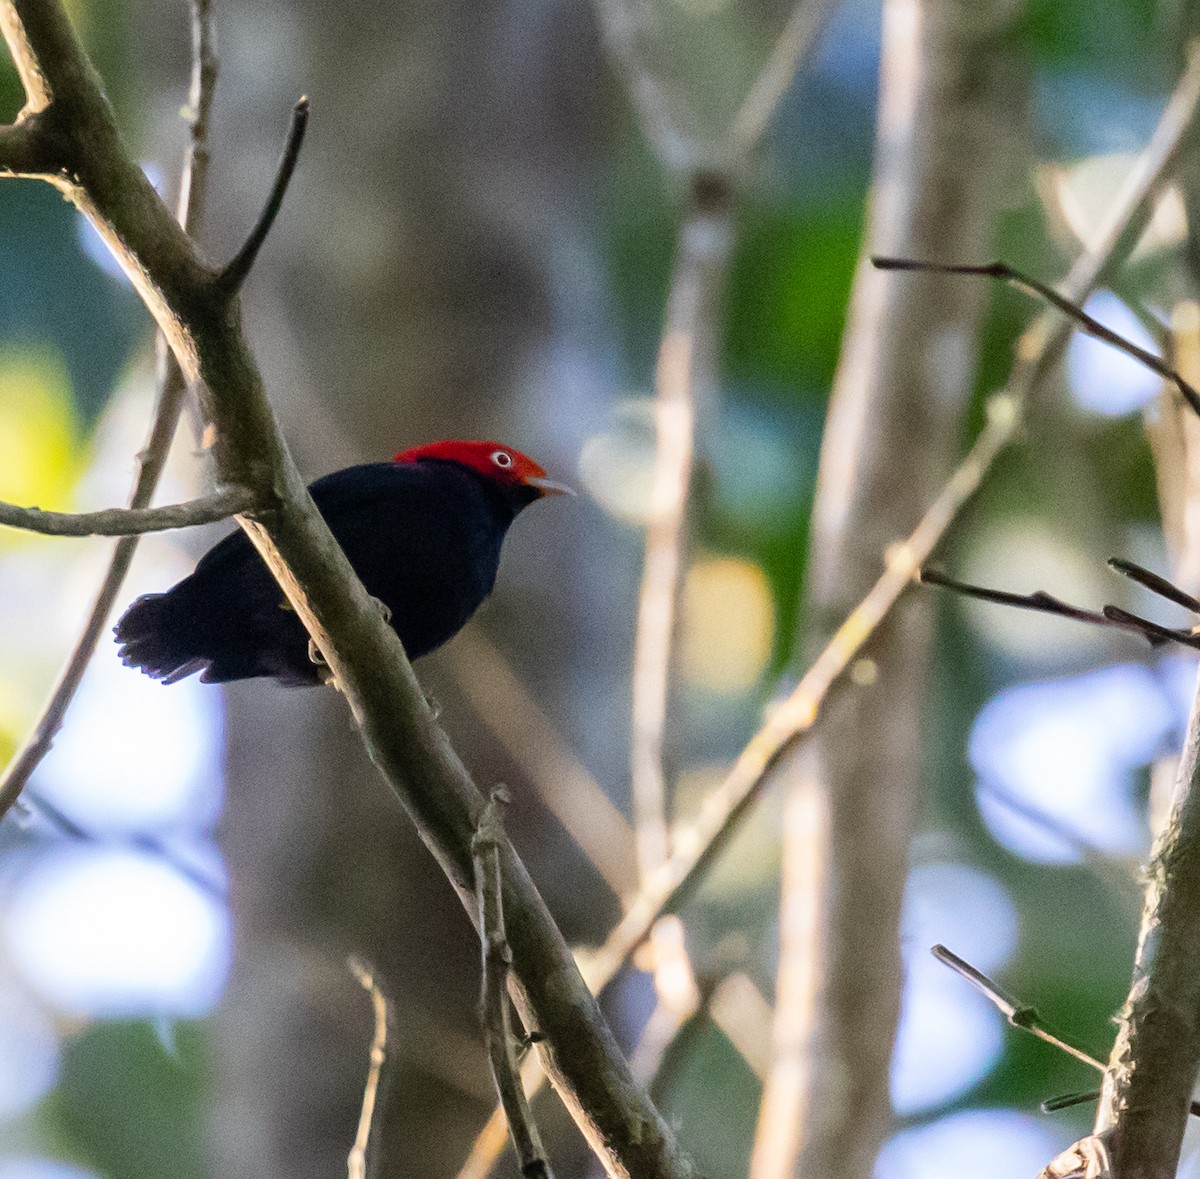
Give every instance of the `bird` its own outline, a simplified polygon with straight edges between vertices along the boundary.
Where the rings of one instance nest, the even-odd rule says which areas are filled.
[[[546,495],[574,494],[568,486],[549,479],[544,469],[522,452],[493,441],[444,440],[411,447],[387,461],[353,466],[324,476],[309,486],[312,498],[353,567],[414,660],[440,647],[463,627],[494,587],[504,537],[517,514]],[[288,686],[313,686],[328,680],[327,670],[312,658],[307,632],[246,534],[239,530],[219,541],[199,562],[194,572],[165,592],[144,595],[133,602],[113,627],[121,662],[169,685],[198,673],[201,682],[214,684],[266,676]]]

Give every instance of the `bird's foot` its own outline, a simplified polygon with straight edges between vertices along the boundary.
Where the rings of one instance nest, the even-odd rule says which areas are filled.
[[[392,610],[385,602],[378,598],[373,597],[372,600],[376,606],[385,623],[391,624],[393,614]]]
[[[316,672],[319,683],[324,686],[331,686],[340,691],[340,687],[336,677],[327,664],[315,641],[310,637],[308,641],[308,653],[310,661],[316,666]]]

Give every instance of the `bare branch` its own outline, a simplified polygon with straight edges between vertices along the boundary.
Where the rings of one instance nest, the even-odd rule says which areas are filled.
[[[274,184],[258,221],[243,246],[217,278],[218,285],[227,295],[238,291],[250,272],[280,210],[299,157],[309,117],[309,99],[303,95],[294,106],[285,145],[278,165]]]
[[[936,959],[962,977],[978,990],[1001,1012],[1012,1027],[1025,1031],[1046,1043],[1099,1071],[1103,1071],[1104,1066],[1099,1060],[1048,1030],[1035,1008],[1022,1004],[1006,992],[980,971],[944,946],[938,944],[931,947],[931,952]]]
[[[1190,407],[1200,416],[1200,394],[1182,376],[1178,371],[1159,357],[1138,346],[1091,316],[1077,303],[1061,295],[1051,287],[999,261],[983,265],[943,264],[907,259],[876,257],[871,260],[878,269],[984,276],[1003,280],[1016,287],[1038,295],[1077,323],[1084,332],[1127,354],[1164,379],[1174,384]]]
[[[784,29],[776,41],[767,64],[757,77],[737,113],[729,130],[730,153],[735,161],[745,159],[757,144],[792,82],[800,65],[818,38],[833,7],[831,0],[798,0]]]
[[[1162,597],[1196,614],[1200,614],[1200,602],[1178,586],[1150,570],[1124,558],[1113,557],[1108,560],[1109,567]]]
[[[1098,1100],[1101,1091],[1099,1089],[1066,1094],[1042,1100],[1038,1105],[1042,1113],[1052,1113]]]
[[[0,816],[18,796],[50,749],[103,633],[141,539],[134,536],[119,539],[76,644],[64,665],[35,726],[0,777]],[[207,131],[218,71],[211,0],[192,0],[193,65],[189,96],[190,141],[183,166],[176,218],[188,236],[194,239],[201,227],[209,162]],[[132,509],[150,506],[165,465],[185,399],[186,385],[180,366],[161,334],[157,342],[157,395],[150,435],[139,458],[137,475],[127,504]]]
[[[480,1012],[495,1086],[507,1119],[510,1133],[522,1174],[530,1179],[553,1179],[522,1084],[510,1019],[507,991],[511,956],[506,937],[498,848],[503,837],[499,808],[509,799],[501,789],[493,793],[479,821],[473,844],[482,959]]]
[[[378,1163],[378,1143],[374,1157],[368,1155],[372,1126],[386,1058],[389,1005],[376,980],[375,972],[359,959],[351,958],[349,966],[356,979],[367,991],[371,998],[374,1028],[369,1053],[369,1067],[355,1140],[348,1157],[348,1179],[368,1179],[369,1170],[377,1170],[368,1166],[369,1158]]]
[[[633,657],[631,789],[639,868],[643,879],[668,856],[668,789],[665,759],[666,727],[687,546],[688,513],[699,402],[712,400],[716,391],[715,356],[722,295],[732,239],[732,194],[719,181],[714,188],[697,180],[679,238],[679,250],[658,357],[656,406],[657,446]]]
[[[228,488],[215,494],[178,504],[154,508],[116,508],[80,513],[47,511],[33,507],[23,507],[0,502],[0,525],[51,536],[72,537],[113,536],[118,537],[165,531],[218,522],[254,509],[256,498],[247,488]]]
[[[723,783],[708,797],[696,822],[676,836],[677,851],[628,905],[624,917],[585,966],[590,985],[599,990],[606,987],[662,914],[676,910],[749,812],[762,790],[764,776],[782,752],[809,733],[827,696],[906,589],[999,457],[1018,435],[1025,398],[1038,387],[1067,343],[1068,329],[1041,316],[1023,335],[1015,348],[1017,359],[1005,391],[989,398],[986,424],[967,454],[909,537],[889,550],[884,571],[870,591],[844,621],[786,699],[771,708],[766,722],[745,748]],[[1200,54],[1193,54],[1189,67],[1134,171],[1137,183],[1128,187],[1110,215],[1107,229],[1096,251],[1085,255],[1073,266],[1067,287],[1080,299],[1136,244],[1163,179],[1195,123],[1200,99]]]
[[[1098,613],[1070,605],[1040,590],[1029,594],[1021,594],[974,585],[956,580],[931,567],[924,567],[918,572],[921,583],[947,589],[962,596],[1016,608],[1054,615],[1093,625],[1134,632],[1156,646],[1166,642],[1174,642],[1194,648],[1200,648],[1200,637],[1189,631],[1167,628],[1116,606],[1106,605]]]
[[[281,437],[232,299],[206,267],[121,143],[111,110],[57,0],[0,0],[0,23],[30,89],[29,109],[54,103],[56,125],[64,128],[71,166],[52,181],[90,217],[167,337],[187,378],[202,389],[202,409],[214,428],[212,454],[222,484],[250,488],[257,496],[255,516],[239,520],[313,638],[346,699],[372,758],[419,828],[470,914],[475,912],[471,842],[484,801],[429,709],[395,632],[386,625],[318,513]],[[580,977],[572,957],[515,851],[506,842],[499,850],[509,938],[523,1013],[547,1036],[545,1060],[562,1097],[596,1153],[611,1174],[682,1179],[694,1170],[656,1109],[636,1086],[596,1003]]]

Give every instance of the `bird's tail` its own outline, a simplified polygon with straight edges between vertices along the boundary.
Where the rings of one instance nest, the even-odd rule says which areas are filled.
[[[140,596],[126,611],[114,627],[114,632],[119,648],[118,653],[124,665],[137,668],[168,685],[206,668],[210,660],[199,655],[192,641],[194,637],[186,605],[177,593],[159,593]]]

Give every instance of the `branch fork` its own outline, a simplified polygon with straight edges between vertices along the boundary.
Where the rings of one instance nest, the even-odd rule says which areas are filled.
[[[64,174],[31,173],[54,183],[88,216],[127,273],[177,357],[184,377],[200,391],[203,415],[214,428],[213,458],[221,484],[248,488],[256,497],[255,515],[238,519],[318,646],[341,689],[369,754],[407,811],[471,914],[477,914],[471,842],[486,803],[427,706],[399,639],[382,618],[317,510],[279,432],[260,374],[241,327],[237,291],[257,253],[295,161],[305,111],[297,111],[272,200],[222,284],[204,262],[126,150],[97,76],[78,43],[59,0],[0,0],[0,24],[26,89],[28,115],[54,108],[55,125],[70,127],[71,155]],[[662,1117],[636,1083],[568,948],[520,860],[506,841],[496,852],[519,1004],[548,1040],[547,1065],[565,1103],[610,1175],[649,1179],[688,1179],[695,1171]],[[28,159],[30,136],[27,128],[0,130],[0,167],[14,173]]]

